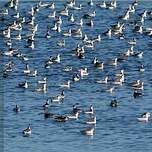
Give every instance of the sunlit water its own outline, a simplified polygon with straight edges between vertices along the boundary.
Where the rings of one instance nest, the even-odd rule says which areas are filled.
[[[106,152],[125,152],[136,151],[141,152],[145,151],[150,152],[152,148],[152,122],[142,123],[137,121],[137,117],[144,112],[148,111],[152,113],[152,85],[150,82],[152,75],[152,42],[151,37],[131,32],[133,27],[129,22],[139,18],[138,14],[142,12],[146,9],[151,10],[152,2],[142,1],[136,8],[136,13],[131,15],[131,18],[125,22],[125,39],[121,40],[115,36],[111,38],[103,36],[101,42],[95,44],[93,49],[86,48],[85,59],[80,60],[76,56],[72,56],[72,50],[76,47],[77,43],[81,43],[82,40],[70,37],[65,37],[66,46],[63,48],[57,46],[57,42],[64,37],[59,33],[51,32],[52,38],[48,40],[44,37],[48,26],[53,26],[54,21],[46,17],[52,10],[42,8],[35,16],[35,22],[38,23],[38,31],[35,37],[35,49],[26,48],[26,42],[24,38],[28,33],[27,24],[23,25],[22,35],[23,40],[17,42],[13,41],[13,48],[19,50],[26,55],[29,59],[28,63],[32,69],[38,69],[38,77],[28,77],[23,74],[23,69],[25,69],[25,63],[14,57],[0,56],[1,69],[11,59],[14,63],[13,70],[7,78],[0,78],[1,83],[0,96],[3,96],[4,110],[3,109],[4,121],[4,152],[16,152],[20,151],[25,152],[40,152],[44,151],[49,152],[77,152],[97,152],[101,151]],[[97,123],[95,127],[95,136],[82,136],[81,131],[88,127],[85,123],[87,116],[80,113],[80,118],[75,121],[68,121],[63,123],[57,122],[51,119],[44,119],[44,112],[42,106],[45,100],[61,92],[60,84],[72,78],[73,74],[83,67],[88,67],[89,75],[85,77],[78,82],[72,84],[70,89],[65,89],[65,98],[63,103],[50,107],[49,111],[56,114],[66,114],[70,113],[74,104],[79,103],[83,109],[87,109],[91,103],[94,107],[97,118]],[[118,1],[118,6],[115,10],[101,9],[95,6],[88,6],[86,1],[81,1],[84,8],[80,11],[69,10],[78,21],[85,13],[96,10],[96,17],[93,18],[94,24],[94,28],[84,25],[82,29],[88,36],[94,38],[98,35],[106,31],[110,26],[118,21],[118,16],[123,15],[130,2],[124,1]],[[106,66],[109,59],[116,57],[125,52],[130,47],[127,42],[127,41],[134,37],[138,40],[134,50],[140,51],[144,51],[144,58],[130,57],[125,61],[118,63],[117,67]],[[105,75],[109,75],[111,80],[114,78],[114,74],[120,71],[120,69],[124,69],[125,73],[125,83],[121,86],[117,86],[112,94],[99,91],[110,86],[110,83],[104,85],[95,83],[95,79],[102,79]],[[138,79],[144,82],[144,97],[133,99],[133,89],[127,84]],[[44,77],[48,76],[48,89],[47,93],[32,92],[37,86],[36,81]],[[22,16],[26,16],[31,7],[36,5],[39,2],[21,1],[19,4],[19,10]],[[57,55],[59,52],[61,55],[61,63],[52,65],[50,69],[45,69],[44,64],[48,57]],[[94,68],[91,62],[95,56],[105,63],[105,67],[104,71]],[[62,30],[66,31],[70,28],[77,27],[70,24],[67,17],[63,17]],[[29,137],[23,137],[22,130],[26,128],[30,122],[33,134]],[[0,28],[5,29],[6,25],[13,23],[12,17],[6,17],[6,20],[0,22]],[[0,36],[0,51],[5,52],[8,48],[5,44],[6,39]],[[109,106],[110,102],[113,98],[117,98],[120,103],[118,107],[113,109]],[[28,89],[24,89],[17,87],[19,83],[25,80],[28,81],[30,85]],[[56,10],[63,10],[65,2],[59,0],[56,4]],[[152,19],[146,17],[144,27],[152,27]],[[19,104],[21,108],[21,112],[17,114],[13,111],[15,104]],[[145,72],[139,74],[138,67],[142,62],[145,66]],[[62,71],[65,66],[72,66],[75,71],[67,72]],[[0,6],[3,6],[4,2],[0,2]],[[13,32],[14,36],[17,32]]]

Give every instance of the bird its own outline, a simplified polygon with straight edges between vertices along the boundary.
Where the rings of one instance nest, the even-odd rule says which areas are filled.
[[[75,82],[79,81],[81,78],[79,75],[80,74],[77,74],[73,76],[72,80]]]
[[[69,80],[68,79],[67,83],[60,84],[60,87],[65,88],[70,88],[71,84],[71,81]]]
[[[18,107],[20,106],[16,104],[15,108],[13,108],[13,111],[17,113],[21,111],[20,107]]]
[[[105,76],[104,79],[95,81],[100,84],[104,84],[108,83],[108,81],[109,77],[107,76]]]
[[[141,64],[138,69],[139,72],[144,72],[145,70],[144,66],[145,65]]]
[[[73,104],[73,108],[72,112],[75,113],[79,112],[80,113],[82,111],[78,106],[76,103],[74,106]]]
[[[86,114],[94,114],[94,110],[93,105],[90,105],[89,110],[83,112]]]
[[[50,106],[50,102],[48,98],[47,101],[46,101],[44,105],[43,103],[43,108],[48,108]]]
[[[147,122],[148,122],[151,115],[150,112],[146,112],[144,113],[139,117],[137,119],[138,121]]]
[[[135,82],[130,83],[131,88],[132,87],[135,87],[139,85],[140,85],[140,80],[136,80]]]
[[[30,136],[32,132],[32,130],[30,126],[30,123],[29,126],[25,129],[23,131],[23,135],[26,136]]]
[[[80,114],[78,110],[77,112],[72,115],[67,115],[67,118],[70,120],[75,120],[79,118],[79,114]]]
[[[29,87],[28,84],[28,82],[26,80],[25,82],[19,83],[19,85],[18,86],[22,88],[26,88],[25,89]]]
[[[118,105],[118,101],[115,99],[113,99],[110,104],[111,107],[117,107]]]

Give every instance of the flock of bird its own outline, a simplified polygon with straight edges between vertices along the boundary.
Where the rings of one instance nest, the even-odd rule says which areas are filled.
[[[83,30],[83,26],[87,26],[94,29],[94,19],[97,15],[96,10],[92,11],[89,10],[83,17],[77,20],[72,12],[82,11],[84,6],[78,0],[71,0],[67,2],[60,2],[64,4],[64,9],[60,10],[56,9],[56,2],[44,2],[40,1],[35,5],[31,7],[26,16],[21,15],[19,7],[19,0],[10,0],[10,2],[6,3],[0,14],[0,22],[5,23],[7,16],[12,16],[13,23],[7,24],[1,33],[8,49],[0,52],[1,56],[5,56],[9,58],[9,62],[5,64],[2,71],[2,75],[4,79],[7,79],[13,70],[14,66],[13,60],[20,60],[25,67],[21,72],[27,77],[37,77],[39,74],[39,69],[34,69],[30,66],[29,61],[28,54],[25,54],[20,50],[13,48],[13,43],[17,43],[21,41],[26,41],[26,47],[32,51],[34,51],[37,37],[36,33],[40,30],[39,25],[36,21],[36,15],[44,9],[52,11],[46,18],[54,21],[54,26],[46,26],[46,32],[44,36],[46,41],[53,39],[53,34],[56,33],[60,34],[63,38],[57,44],[62,50],[67,44],[64,38],[69,38],[73,37],[74,39],[79,40],[74,49],[72,47],[72,56],[75,56],[75,60],[82,62],[86,57],[86,50],[90,48],[94,49],[95,45],[101,43],[104,38],[110,38],[114,37],[120,39],[120,41],[125,39],[125,35],[124,32],[127,27],[130,17],[136,13],[136,9],[140,3],[136,0],[129,4],[129,5],[122,15],[117,17],[116,21],[118,21],[115,25],[111,25],[104,33],[99,32],[94,38],[90,38]],[[88,115],[89,119],[85,122],[87,129],[81,131],[82,134],[89,135],[94,135],[95,131],[95,126],[97,122],[94,106],[91,104],[87,110],[83,109],[79,104],[74,104],[70,114],[61,115],[52,113],[48,110],[51,108],[52,103],[59,104],[64,104],[65,96],[65,90],[67,91],[71,89],[71,85],[74,85],[85,78],[89,77],[89,70],[85,65],[81,68],[75,70],[75,67],[69,66],[63,67],[63,72],[73,72],[71,79],[66,82],[58,85],[63,90],[57,95],[47,99],[43,105],[45,118],[60,122],[63,122],[71,120],[78,120],[80,115]],[[115,73],[113,80],[108,74],[102,79],[96,79],[94,83],[109,85],[103,91],[111,94],[118,86],[121,87],[127,85],[134,90],[133,94],[134,98],[143,96],[144,84],[141,80],[126,84],[125,79],[125,70],[121,68],[120,72]],[[103,71],[108,66],[116,68],[126,60],[133,57],[135,61],[138,58],[143,58],[144,52],[142,51],[135,51],[134,49],[138,41],[135,37],[131,37],[127,44],[131,47],[127,51],[114,58],[110,59],[107,63],[100,61],[99,56],[93,56],[90,65],[99,70]],[[146,19],[152,18],[152,11],[148,10],[145,10],[138,14],[138,19],[132,23],[133,28],[133,32],[150,37],[152,36],[152,27],[146,28],[143,26]],[[85,3],[91,8],[92,7],[102,9],[108,9],[109,11],[118,9],[118,5],[116,0],[107,2],[105,1],[97,3],[91,0]],[[51,66],[62,62],[62,54],[58,53],[55,55],[51,55],[48,59],[44,60],[43,68],[47,70],[53,67]],[[41,78],[37,82],[37,88],[34,89],[35,92],[40,92],[44,93],[48,92],[48,81],[49,77],[42,75]],[[150,112],[146,112],[141,115],[142,116],[137,118],[138,121],[148,121],[150,117]],[[19,88],[29,89],[30,85],[26,79],[25,81],[18,84]],[[65,18],[67,18],[71,28],[63,31],[63,23]],[[23,132],[24,136],[29,136],[32,132],[30,124]],[[139,74],[145,72],[145,67],[142,62],[138,67]],[[119,103],[118,99],[113,99],[110,104],[111,107],[117,107]],[[18,114],[21,110],[19,104],[17,104],[13,110]],[[27,35],[23,37],[21,32],[26,29],[27,31]],[[15,35],[12,33],[18,33]]]

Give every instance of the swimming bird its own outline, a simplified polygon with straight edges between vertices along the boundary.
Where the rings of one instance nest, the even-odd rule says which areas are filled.
[[[79,81],[81,78],[79,75],[80,74],[77,74],[73,76],[72,80],[75,82]]]
[[[105,69],[104,68],[104,63],[99,61],[98,59],[94,64],[95,67],[101,70]]]
[[[136,25],[133,30],[135,32],[142,34],[143,32],[143,26],[141,25],[142,26]]]
[[[117,63],[118,58],[117,57],[109,61],[109,65],[113,66],[117,66],[118,62]]]
[[[55,3],[54,2],[52,3],[45,3],[43,2],[42,4],[42,0],[41,2],[40,0],[38,5],[39,7],[43,7],[48,8],[55,9]]]
[[[118,77],[111,83],[117,85],[122,85],[122,84],[124,81],[124,77]]]
[[[61,60],[60,55],[61,54],[56,54],[58,55],[54,57],[50,56],[49,60],[47,62],[48,64],[59,63],[60,63]]]
[[[68,37],[72,36],[71,35],[71,29],[69,29],[68,32],[62,32],[62,35]]]
[[[84,46],[87,48],[94,48],[94,41],[91,40],[89,41],[90,40],[86,41]]]
[[[90,0],[88,3],[88,5],[93,6],[94,5],[93,0]]]
[[[23,129],[23,134],[24,136],[28,136],[31,135],[32,131],[31,126],[30,128],[30,123],[29,125],[24,131]]]
[[[13,111],[16,112],[16,113],[21,111],[20,107],[18,107],[20,106],[16,104],[15,108],[13,108]]]
[[[62,24],[63,20],[62,22],[62,17],[60,16],[58,16],[56,22],[55,23],[57,26],[58,27]]]
[[[131,39],[133,40],[128,41],[128,44],[132,45],[136,45],[137,42],[135,38]]]
[[[49,30],[48,30],[45,35],[45,38],[50,39],[51,38],[51,34],[50,34]]]
[[[75,15],[71,14],[69,19],[68,20],[72,23],[76,22],[75,21],[74,16]]]
[[[79,21],[75,21],[74,24],[79,26],[82,27],[83,25],[83,21],[82,17]],[[80,33],[79,32],[79,34],[80,34]]]
[[[67,7],[64,8],[64,9],[60,11],[60,14],[64,16],[68,16],[69,15],[69,11]]]
[[[137,119],[139,121],[145,122],[148,122],[151,115],[150,112],[146,112],[142,114],[140,118],[139,116]]]
[[[61,102],[62,100],[61,96],[59,95],[53,97],[52,98],[51,102]]]
[[[94,110],[93,105],[90,105],[89,110],[88,111],[84,111],[85,114],[94,114]]]
[[[112,29],[110,28],[105,32],[101,34],[108,36],[110,39],[112,35]]]
[[[103,91],[110,93],[113,93],[113,90],[116,88],[113,86],[111,87],[109,87]]]
[[[60,87],[65,88],[70,88],[71,82],[72,81],[68,80],[67,83],[61,84]]]
[[[100,84],[104,84],[108,83],[108,78],[109,80],[108,76],[105,76],[104,79],[95,81]]]
[[[134,56],[138,56],[136,57],[142,58],[144,53],[142,50],[141,52],[137,52],[132,55]]]
[[[2,12],[0,12],[0,15],[8,15],[9,12],[8,9],[4,9],[6,10],[2,10]]]
[[[66,6],[70,8],[73,8],[75,5],[75,0],[69,0],[71,1],[67,1]]]
[[[97,4],[98,7],[102,8],[106,8],[107,6],[105,0],[101,3]]]
[[[4,37],[9,38],[11,38],[11,28],[9,26],[6,30],[2,30],[4,31],[2,32],[4,36]]]
[[[65,47],[65,39],[61,40],[58,42],[57,41],[57,45],[61,47]]]
[[[62,91],[62,93],[53,97],[52,96],[51,102],[59,102],[63,101],[64,97],[64,91]]]
[[[73,69],[73,67],[69,66],[67,66],[63,68],[63,71],[68,72],[72,71]]]
[[[128,20],[130,16],[130,11],[126,11],[126,13],[120,18],[123,20]]]
[[[118,77],[120,77],[124,76],[124,70],[122,70],[124,69],[120,70],[120,73],[119,73],[114,74]]]
[[[79,118],[79,114],[81,113],[77,112],[72,115],[67,115],[67,118],[70,120],[75,120]]]
[[[139,85],[140,85],[140,80],[136,80],[135,82],[130,83],[131,88],[132,87],[135,87]]]
[[[110,106],[113,107],[117,107],[118,105],[118,101],[115,99],[111,101]]]
[[[132,3],[132,5],[137,6],[138,4],[138,0],[134,0]]]
[[[84,18],[92,18],[96,16],[96,11],[92,11],[94,12],[90,12],[84,15]]]
[[[82,8],[82,4],[77,5],[79,6],[74,5],[76,6],[72,6],[74,7],[71,9],[77,10],[81,10]]]
[[[15,51],[14,52],[13,48],[9,48],[9,50],[4,52],[4,55],[12,57],[10,56],[14,56],[13,55]]]
[[[79,27],[79,29],[75,29],[71,31],[73,37],[80,38],[82,38],[83,34],[82,35],[82,31]]]
[[[117,7],[117,3],[116,0],[114,0],[109,3],[111,4],[107,4],[106,7],[106,8],[111,9],[115,9]]]
[[[45,103],[45,105],[44,103],[42,107],[44,108],[48,108],[50,106],[50,102],[48,98],[46,102]]]
[[[75,113],[79,112],[80,114],[81,110],[78,106],[78,104],[74,104],[76,105],[73,105],[73,109],[72,112]]]
[[[50,13],[48,16],[48,18],[55,18],[56,16],[56,11],[53,11],[53,13]]]
[[[19,87],[24,88],[28,88],[29,87],[27,81],[24,82],[19,84]]]
[[[88,69],[86,68],[78,70],[80,71],[80,75],[81,77],[86,76],[89,74],[88,71]]]
[[[98,37],[96,38],[95,39],[94,37],[93,42],[100,42],[101,40],[101,35],[100,34],[96,36]]]
[[[138,84],[133,87],[135,89],[139,90],[143,90],[144,88],[144,82],[142,82]]]
[[[36,70],[32,70],[32,72],[31,70],[29,74],[26,74],[31,77],[36,77],[38,73],[38,71]]]
[[[138,71],[143,72],[145,71],[144,65],[142,64],[141,64],[138,69]]]

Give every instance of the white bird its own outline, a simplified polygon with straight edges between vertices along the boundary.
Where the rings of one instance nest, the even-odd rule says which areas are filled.
[[[55,18],[56,14],[56,11],[52,12],[54,13],[48,15],[48,18]]]
[[[86,114],[94,114],[94,109],[92,105],[90,105],[89,110],[84,112]]]
[[[23,74],[30,74],[31,71],[28,64],[26,64],[26,68],[23,72],[25,73]]]
[[[138,117],[137,120],[140,121],[148,122],[151,115],[149,112],[146,112],[142,114],[141,117]]]
[[[98,80],[96,81],[97,83],[106,84],[108,81],[108,76],[107,76],[102,80]]]
[[[86,76],[89,74],[88,71],[88,69],[86,68],[82,69],[80,69],[80,75],[81,77]]]
[[[67,118],[70,119],[78,119],[79,117],[79,112],[74,113],[76,114],[71,115],[67,115]]]
[[[60,85],[60,87],[66,88],[70,88],[71,82],[69,79],[68,82]]]
[[[105,88],[105,92],[112,93],[115,87],[110,87],[106,89]]]

